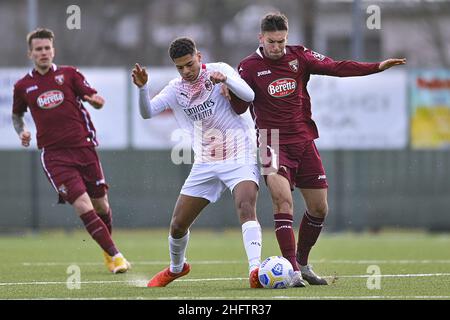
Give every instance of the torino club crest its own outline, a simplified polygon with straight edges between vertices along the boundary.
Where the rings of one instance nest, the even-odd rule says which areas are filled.
[[[56,83],[59,85],[63,85],[64,81],[64,74],[59,74],[61,75],[56,75],[55,78]]]
[[[298,59],[297,59],[290,61],[289,64],[290,69],[294,72],[297,72],[299,67]]]

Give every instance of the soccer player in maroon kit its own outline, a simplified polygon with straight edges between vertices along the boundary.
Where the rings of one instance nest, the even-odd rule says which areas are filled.
[[[116,247],[111,237],[112,227],[112,215],[107,196],[107,186],[95,148],[98,144],[96,138],[96,131],[88,113],[80,100],[88,101],[95,109],[103,108],[104,100],[88,83],[80,72],[75,67],[53,65],[54,53],[54,35],[51,30],[39,28],[29,33],[27,37],[29,58],[34,62],[34,68],[15,84],[12,115],[13,124],[24,148],[30,145],[31,135],[24,123],[23,114],[29,108],[37,129],[37,143],[41,153],[41,161],[46,176],[59,196],[60,203],[69,202],[80,217],[88,232],[104,251],[105,263],[112,273],[123,273],[129,269],[130,265]]]
[[[267,130],[267,150],[260,145],[262,162],[274,166],[273,174],[265,172],[264,177],[272,198],[274,211],[275,233],[283,256],[289,260],[296,270],[292,285],[296,287],[305,287],[304,279],[311,285],[327,285],[326,280],[315,274],[308,262],[308,256],[322,229],[324,220],[328,212],[327,195],[327,180],[320,156],[314,142],[318,135],[317,127],[312,119],[310,99],[307,89],[307,84],[311,74],[317,74],[342,77],[351,76],[364,76],[382,71],[396,65],[406,64],[406,59],[389,59],[379,63],[364,63],[353,61],[335,61],[300,45],[287,45],[288,29],[288,19],[282,13],[271,13],[262,18],[261,24],[260,45],[256,52],[242,60],[238,67],[239,73],[255,92],[255,97],[252,107],[252,112],[260,135]],[[295,187],[300,188],[307,210],[304,214],[299,228],[297,248],[292,228],[293,218],[293,203],[292,192]],[[272,136],[276,131],[279,136],[279,146],[275,137],[271,142]]]

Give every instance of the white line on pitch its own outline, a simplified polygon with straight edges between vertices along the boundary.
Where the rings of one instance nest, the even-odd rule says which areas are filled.
[[[103,281],[81,281],[80,284],[103,284],[122,283],[126,283],[132,285],[138,285],[140,286],[145,285],[148,280],[115,280],[107,281],[101,280]],[[379,277],[390,277],[394,278],[413,277],[429,277],[450,276],[450,273],[430,273],[426,274],[395,274],[379,275]],[[40,281],[36,282],[22,282],[0,283],[0,286],[7,286],[30,285],[51,285],[66,284],[66,281],[48,281],[46,282]],[[194,282],[217,281],[234,281],[249,280],[246,278],[237,277],[233,278],[205,278],[181,279],[175,280],[182,282]],[[340,275],[336,276],[323,276],[326,278],[361,278],[376,277],[376,275]]]
[[[65,266],[75,264],[80,266],[85,265],[87,266],[92,265],[92,266],[99,265],[103,265],[103,262],[23,262],[22,265],[25,266]],[[194,264],[246,264],[247,262],[243,260],[201,260],[197,261],[193,260],[188,261]],[[170,261],[129,261],[134,265],[168,265]]]
[[[327,260],[323,259],[321,260],[311,260],[311,263],[316,264],[450,264],[450,260]],[[66,266],[72,264],[76,264],[80,266],[85,265],[89,266],[102,265],[102,262],[23,262],[22,265],[25,266]],[[243,260],[192,260],[190,262],[193,264],[244,264],[247,262]],[[130,261],[136,265],[165,265],[169,263],[168,261]]]

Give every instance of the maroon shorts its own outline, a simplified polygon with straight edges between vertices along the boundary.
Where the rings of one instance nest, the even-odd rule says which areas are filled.
[[[280,145],[278,150],[272,147],[268,151],[267,155],[269,159],[268,163],[273,167],[273,172],[285,177],[289,181],[291,190],[294,190],[294,187],[310,189],[321,189],[328,188],[327,180],[320,156],[320,155],[313,140],[301,143]],[[267,184],[267,174],[263,174],[264,178]]]
[[[81,147],[79,148],[73,148],[49,150],[42,149],[41,158],[42,165],[48,179],[59,195],[60,203],[68,202],[71,204],[86,191],[91,198],[100,198],[104,196],[108,187],[106,183],[98,156],[94,147]]]

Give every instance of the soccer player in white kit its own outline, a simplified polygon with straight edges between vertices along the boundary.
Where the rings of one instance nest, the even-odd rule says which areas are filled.
[[[234,110],[229,100],[221,94],[221,83],[226,84],[234,96],[247,103],[254,100],[254,92],[232,67],[225,63],[216,63],[202,64],[200,52],[196,48],[194,41],[189,38],[177,38],[170,44],[169,53],[181,77],[173,80],[157,95],[150,100],[148,90],[148,75],[146,70],[137,63],[132,72],[133,83],[139,87],[139,104],[141,116],[146,120],[167,109],[171,109],[180,127],[190,134],[194,154],[194,163],[190,173],[183,186],[173,212],[170,228],[169,240],[170,266],[155,275],[148,283],[147,287],[164,287],[177,278],[186,275],[190,270],[190,266],[186,261],[185,255],[190,233],[189,228],[203,209],[210,203],[218,200],[224,190],[228,188],[232,193],[235,205],[242,227],[243,241],[249,264],[249,280],[251,288],[259,288],[258,271],[261,259],[261,245],[262,241],[261,228],[256,217],[256,202],[259,185],[259,173],[256,157],[256,134],[251,116],[248,111],[242,114]]]

